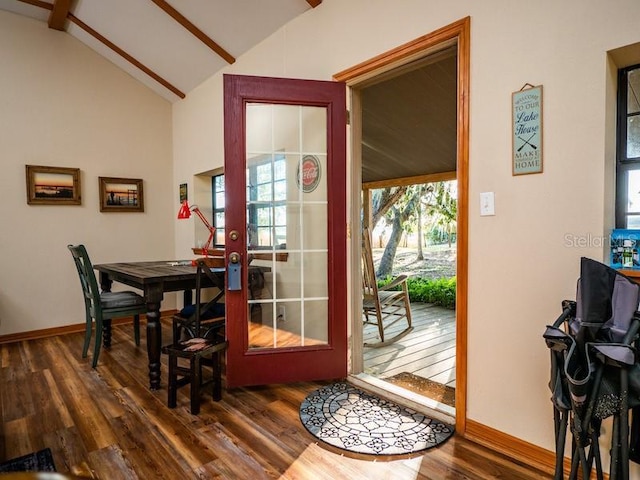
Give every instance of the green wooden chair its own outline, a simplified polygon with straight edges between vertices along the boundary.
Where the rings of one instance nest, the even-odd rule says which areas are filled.
[[[112,319],[133,316],[134,322],[134,334],[136,346],[140,346],[140,314],[146,313],[146,304],[143,297],[131,291],[107,292],[100,293],[92,265],[84,245],[68,245],[76,266],[82,288],[85,306],[86,322],[85,338],[82,355],[83,359],[87,357],[90,342],[92,334],[92,324],[95,319],[96,338],[94,346],[92,366],[94,369],[97,365],[105,327],[109,327]],[[110,347],[110,338],[105,337],[105,347]]]

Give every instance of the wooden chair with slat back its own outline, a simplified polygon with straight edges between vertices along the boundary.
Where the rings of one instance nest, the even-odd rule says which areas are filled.
[[[101,345],[103,341],[103,330],[110,331],[108,327],[112,319],[132,316],[134,325],[134,336],[136,345],[140,346],[140,314],[146,313],[147,307],[143,297],[132,291],[106,292],[100,293],[93,268],[86,249],[84,245],[68,245],[76,267],[82,288],[85,306],[86,326],[82,357],[86,359],[92,334],[92,324],[94,319],[96,334],[93,355],[92,368],[97,367]],[[104,335],[104,346],[109,347],[111,343],[110,335]]]
[[[202,305],[202,301],[201,297],[196,299],[196,304],[187,305],[173,316],[172,340],[174,344],[178,343],[183,337],[190,338],[201,336],[207,337],[216,330],[222,328],[222,333],[224,330],[225,312],[225,306],[222,300],[224,296],[224,282],[221,276],[204,267],[205,265],[211,267],[224,267],[224,256],[218,256],[214,257],[203,257],[195,260],[195,265],[202,261],[203,269],[198,274],[198,278],[195,282],[201,281],[204,277],[208,278],[211,285],[219,290],[206,304]],[[200,304],[200,313],[198,329],[205,330],[199,334],[196,330],[195,317],[195,309]],[[196,297],[199,291],[196,287]]]
[[[211,270],[204,259],[198,259],[197,264],[195,303],[190,316],[174,316],[173,343],[162,348],[162,352],[168,355],[168,408],[174,408],[177,404],[177,389],[190,384],[190,408],[193,415],[199,414],[200,408],[200,396],[201,388],[209,384],[213,385],[212,395],[214,400],[220,400],[222,395],[222,356],[228,345],[224,337],[225,316],[211,316],[211,311],[216,312],[215,308],[224,291],[224,286],[219,278]],[[207,302],[202,302],[202,290],[209,285],[217,286],[222,292]],[[213,371],[210,379],[204,380],[202,374],[202,366],[211,367]],[[180,365],[179,360],[188,361],[188,366]]]
[[[392,343],[407,334],[413,329],[412,325],[411,310],[407,284],[407,276],[401,275],[395,278],[388,284],[383,287],[378,287],[373,260],[371,238],[369,229],[365,227],[363,231],[362,260],[363,300],[363,321],[365,325],[377,325],[380,342],[372,344],[364,344],[368,346],[382,346]],[[390,337],[385,336],[385,331],[397,322],[406,320],[407,327]]]

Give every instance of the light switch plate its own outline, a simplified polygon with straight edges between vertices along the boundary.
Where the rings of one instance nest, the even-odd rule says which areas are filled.
[[[491,216],[495,215],[495,199],[494,192],[481,192],[480,195],[480,216]]]

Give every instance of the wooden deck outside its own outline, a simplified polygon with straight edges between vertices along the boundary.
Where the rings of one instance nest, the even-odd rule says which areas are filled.
[[[364,352],[365,373],[382,379],[406,372],[455,388],[456,369],[455,360],[456,322],[455,311],[430,304],[411,302],[413,330],[392,344],[380,347],[365,347]],[[363,332],[365,344],[374,344],[379,341],[377,327],[366,324]],[[407,327],[401,320],[386,331],[391,336]]]

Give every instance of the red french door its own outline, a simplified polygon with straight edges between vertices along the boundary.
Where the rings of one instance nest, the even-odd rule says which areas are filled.
[[[227,357],[227,387],[339,378],[347,375],[346,193],[346,104],[345,83],[231,75],[224,75],[225,159],[225,247],[227,260],[226,307],[228,348]]]

